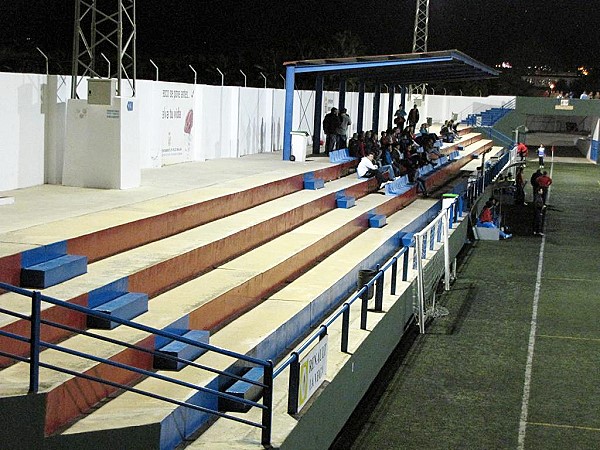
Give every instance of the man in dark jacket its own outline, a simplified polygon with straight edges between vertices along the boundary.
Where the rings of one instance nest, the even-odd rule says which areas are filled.
[[[325,115],[323,122],[323,130],[326,135],[326,153],[329,154],[329,152],[335,150],[337,147],[337,132],[340,125],[340,120],[337,108],[333,107],[329,113]]]
[[[413,108],[409,111],[408,115],[408,119],[409,125],[412,129],[413,134],[415,130],[419,120],[419,113],[416,103]]]

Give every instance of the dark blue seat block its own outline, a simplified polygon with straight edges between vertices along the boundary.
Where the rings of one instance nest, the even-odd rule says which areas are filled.
[[[262,389],[261,387],[245,381],[236,381],[231,387],[226,390],[226,393],[242,399],[255,401],[262,395]],[[227,399],[220,398],[220,411],[247,412],[250,408],[249,406]],[[262,367],[254,367],[245,374],[243,376],[244,378],[259,382],[263,382],[263,374],[264,372]]]
[[[153,365],[155,369],[166,370],[179,370],[186,366],[184,363],[160,356],[162,354],[192,361],[196,359],[207,351],[206,350],[180,341],[173,341],[157,350],[158,354],[154,355],[154,361]],[[182,335],[183,337],[201,343],[208,344],[210,335],[209,331],[201,330],[191,330]]]
[[[87,272],[87,257],[76,255],[64,255],[59,257],[27,267],[21,269],[21,275],[20,280],[21,286],[41,289],[53,286],[67,280],[83,274]]]
[[[322,188],[324,188],[324,179],[314,178],[312,179],[304,180],[304,189],[312,190],[316,190]]]
[[[386,216],[382,215],[374,215],[369,218],[369,227],[372,228],[380,228],[386,225]]]
[[[95,311],[101,312],[111,316],[126,320],[130,320],[142,314],[148,310],[148,295],[144,293],[128,293],[94,308]],[[88,328],[111,329],[115,328],[120,324],[110,320],[92,316],[88,316],[87,321]]]
[[[340,197],[336,199],[336,203],[338,208],[342,208],[347,209],[352,207],[355,206],[355,199],[354,197],[350,197],[344,196],[345,197]]]

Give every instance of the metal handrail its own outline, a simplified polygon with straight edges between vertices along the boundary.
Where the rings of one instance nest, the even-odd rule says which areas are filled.
[[[43,295],[41,295],[41,300],[45,302],[49,303],[88,315],[125,325],[138,330],[157,335],[198,347],[224,355],[258,365],[265,366],[269,365],[266,361],[246,355],[228,350],[209,344],[194,341],[190,339],[163,330],[157,329],[130,321],[113,316],[81,306]],[[33,298],[33,292],[28,290],[0,282],[0,289],[9,291],[32,298]]]
[[[501,109],[514,109],[516,104],[516,97],[497,107]],[[466,115],[475,115],[492,108],[496,108],[495,106],[487,105],[483,105],[469,113]],[[458,114],[459,120],[463,120],[462,119],[463,114],[472,106],[468,106],[461,110]]]
[[[37,393],[39,386],[39,371],[41,367],[103,384],[166,402],[262,429],[261,442],[265,445],[270,444],[272,420],[273,376],[273,363],[269,360],[263,360],[192,340],[163,330],[156,329],[74,304],[43,295],[38,291],[31,291],[0,282],[0,289],[32,298],[31,316],[0,308],[0,313],[7,314],[31,322],[31,338],[0,330],[0,336],[30,344],[30,353],[29,358],[0,350],[1,356],[30,364],[30,374],[29,393]],[[159,352],[61,324],[41,319],[41,301],[60,307],[121,324],[142,331],[191,345],[263,367],[263,382],[257,381],[185,360],[160,353],[160,356],[252,384],[263,388],[263,404],[203,386],[193,384],[151,371],[63,347],[40,339],[40,329],[43,324],[155,355]],[[42,347],[132,372],[142,376],[154,378],[169,383],[189,388],[252,407],[256,407],[262,410],[262,424],[224,413],[219,411],[167,397],[128,385],[42,362],[39,357]]]
[[[403,281],[406,281],[408,262],[408,253],[409,247],[403,247],[398,253],[385,264],[382,268],[378,269],[378,273],[358,291],[354,295],[350,300],[346,302],[325,322],[294,351],[290,356],[280,363],[273,373],[273,379],[279,375],[289,366],[294,362],[298,360],[300,354],[305,351],[313,343],[322,337],[327,331],[328,327],[332,325],[338,318],[347,313],[354,302],[360,298],[366,293],[368,289],[381,279],[383,279],[384,272],[392,266],[397,267],[397,262],[400,256],[405,256],[405,271],[403,274]],[[392,277],[392,284],[393,293],[395,293],[395,277]],[[342,346],[345,344],[342,341]]]

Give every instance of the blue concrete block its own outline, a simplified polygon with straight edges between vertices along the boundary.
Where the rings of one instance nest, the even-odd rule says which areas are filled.
[[[148,295],[144,293],[128,293],[92,309],[125,320],[130,320],[148,311]],[[88,316],[87,321],[88,328],[111,329],[116,328],[119,324],[109,320],[92,316]]]
[[[189,315],[184,315],[178,319],[162,329],[162,331],[168,332],[174,334],[178,336],[182,336],[189,331]],[[158,335],[156,335],[155,340],[155,348],[159,349],[172,342],[172,339]]]
[[[313,179],[304,181],[304,189],[315,190],[319,189],[324,187],[324,179],[314,178]]]
[[[88,295],[88,308],[92,309],[127,293],[128,293],[128,278],[124,277],[99,288],[90,291]]]
[[[369,227],[372,228],[380,228],[386,225],[386,216],[382,215],[374,215],[369,218]]]
[[[180,370],[186,365],[181,362],[162,357],[159,354],[163,354],[188,360],[193,361],[206,352],[206,350],[180,341],[173,341],[157,350],[159,352],[154,357],[154,361],[153,365],[155,369],[166,370]],[[209,331],[201,330],[191,330],[182,335],[183,337],[201,343],[208,344],[210,335]]]
[[[66,241],[62,241],[28,250],[21,253],[21,267],[26,268],[54,259],[58,258],[67,254],[67,245]]]
[[[247,400],[257,400],[262,395],[262,387],[243,381],[236,381],[231,387],[226,390],[226,393]],[[249,411],[250,407],[246,405],[227,399],[220,398],[219,410],[224,411],[245,412]],[[245,374],[243,376],[248,379],[259,382],[263,381],[263,367],[254,367]]]
[[[341,197],[336,199],[336,204],[338,208],[342,208],[347,209],[352,207],[355,206],[355,198],[353,197]]]
[[[20,280],[21,286],[26,287],[42,289],[49,287],[83,274],[87,272],[87,257],[76,255],[65,255],[25,268],[21,269]]]

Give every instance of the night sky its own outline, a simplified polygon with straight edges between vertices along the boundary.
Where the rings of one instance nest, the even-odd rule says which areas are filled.
[[[282,0],[225,1],[183,0],[138,0],[138,56],[151,59],[154,55],[202,55],[222,54],[230,58],[240,57],[251,58],[277,51],[286,59],[301,59],[301,49],[313,57],[335,57],[325,50],[327,41],[335,32],[348,30],[363,43],[366,55],[411,52],[416,0],[372,0],[368,1]],[[574,68],[578,65],[598,65],[598,51],[600,47],[600,11],[595,3],[575,0],[430,0],[429,50],[458,49],[483,62],[491,65],[507,60],[518,66],[549,64],[556,68]],[[13,47],[21,49],[40,47],[50,55],[59,52],[71,56],[74,0],[5,0],[0,7],[0,48]],[[108,0],[99,3],[117,3]]]

